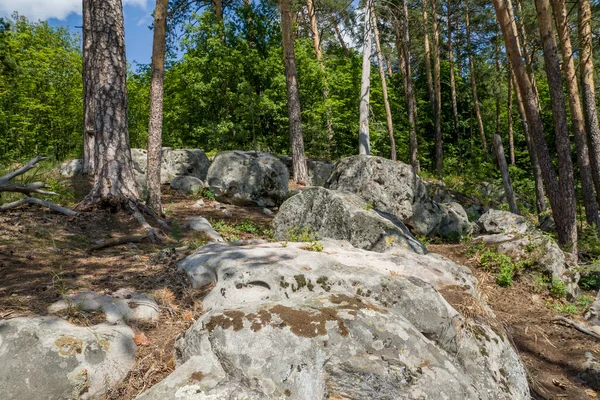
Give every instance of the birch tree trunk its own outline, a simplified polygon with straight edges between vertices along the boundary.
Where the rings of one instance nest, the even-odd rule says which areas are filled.
[[[371,19],[376,47],[376,55],[377,53],[379,71],[382,84],[382,92],[386,114],[386,118],[390,144],[390,159],[396,161],[396,148],[393,128],[393,124],[390,105],[389,103],[386,78],[384,67],[384,60],[381,52],[381,48],[379,38],[379,33],[375,11],[373,7],[373,2],[371,2]]]
[[[469,13],[469,5],[468,0],[465,0],[465,20],[466,36],[468,61],[469,65],[471,86],[473,105],[478,126],[479,132],[483,147],[485,159],[489,162],[489,156],[487,142],[478,99],[477,88],[474,65],[473,55],[471,43],[471,37]]]
[[[439,30],[437,10],[437,0],[431,0],[432,10],[433,43],[433,58],[434,66],[433,70],[434,96],[435,101],[434,105],[435,135],[435,161],[437,174],[438,178],[442,178],[443,174],[443,141],[441,127],[441,80],[440,63],[439,40]]]
[[[94,49],[94,43],[92,35],[91,18],[91,8],[93,0],[83,0],[82,4],[83,16],[83,92],[84,96],[83,100],[84,116],[83,153],[83,174],[95,174],[96,156],[96,144],[94,126],[94,115],[93,106],[95,90],[93,86],[93,75],[92,64],[94,57],[93,53]]]
[[[580,60],[580,74],[584,114],[590,148],[590,157],[597,198],[600,203],[600,127],[598,119],[598,111],[596,105],[596,98],[594,76],[593,53],[593,46],[591,30],[591,18],[592,14],[589,0],[578,0],[578,32]]]
[[[507,165],[502,143],[501,135],[497,135],[493,135],[493,141],[495,152],[502,178],[504,188],[510,212],[521,215],[517,205]]]
[[[124,25],[121,0],[96,1],[91,8],[91,24],[95,51],[91,66],[94,72],[94,84],[97,89],[94,95],[94,126],[97,144],[97,156],[96,173],[92,190],[82,202],[83,208],[96,206],[109,207],[129,206],[133,202],[138,202],[138,195],[132,171],[130,146],[127,119],[126,62],[124,32]]]
[[[164,79],[164,68],[166,33],[166,21],[168,9],[168,0],[156,0],[156,5],[154,15],[154,25],[152,59],[152,75],[150,93],[150,104],[148,136],[147,171],[148,194],[147,195],[147,205],[157,213],[162,215],[161,194],[161,169],[162,135],[163,107]]]
[[[420,172],[420,167],[418,159],[418,147],[416,131],[417,117],[417,112],[416,101],[412,77],[411,62],[411,44],[409,32],[409,22],[407,2],[409,0],[403,0],[403,15],[404,19],[402,28],[403,34],[403,45],[397,49],[404,52],[404,69],[406,77],[406,82],[405,86],[409,126],[409,138],[410,144],[409,148],[410,156],[410,162],[416,172]],[[396,37],[400,37],[399,31]]]
[[[502,31],[506,48],[523,102],[535,152],[538,158],[543,179],[546,188],[557,227],[558,241],[563,246],[573,245],[572,224],[568,216],[569,212],[563,213],[564,201],[558,185],[556,173],[553,166],[544,133],[541,115],[533,88],[526,71],[518,41],[517,32],[514,28],[505,0],[493,0],[498,21]]]
[[[290,142],[292,154],[293,174],[293,179],[296,183],[304,185],[309,183],[307,167],[304,149],[301,121],[301,112],[297,79],[296,66],[292,28],[291,5],[289,0],[281,0],[280,5],[282,40],[287,91],[288,111],[290,130]]]
[[[562,67],[566,82],[569,100],[569,106],[573,133],[576,145],[582,190],[587,223],[600,229],[600,222],[594,187],[593,179],[583,113],[579,95],[579,89],[576,75],[571,42],[570,37],[570,30],[568,26],[567,15],[565,0],[552,0],[552,6],[559,37],[561,43],[562,61]]]
[[[555,220],[562,219],[560,229],[557,222],[557,230],[561,229],[566,242],[572,244],[574,254],[576,254],[577,242],[576,209],[575,190],[569,134],[566,113],[566,107],[561,77],[560,60],[552,23],[552,15],[549,0],[535,0],[540,38],[542,40],[546,74],[549,85],[557,152],[559,179],[559,189],[561,193],[561,210],[560,215],[554,216]]]
[[[369,106],[370,84],[370,78],[371,64],[370,60],[372,43],[371,42],[371,18],[372,0],[367,0],[365,11],[363,42],[363,54],[360,95],[359,118],[359,154],[364,155],[370,155],[369,117]]]

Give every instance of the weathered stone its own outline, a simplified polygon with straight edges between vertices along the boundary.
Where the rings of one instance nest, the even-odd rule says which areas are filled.
[[[281,204],[287,198],[289,174],[285,166],[279,159],[267,153],[236,151],[229,151],[217,154],[209,169],[206,182],[219,201],[239,205],[256,205],[264,207],[268,207]]]
[[[587,312],[586,313],[585,317],[591,324],[596,325],[600,325],[600,291],[599,291],[594,301],[590,306]]]
[[[206,179],[208,169],[210,165],[210,161],[203,151],[196,149],[179,149],[163,148],[162,152],[161,171],[161,183],[164,184],[170,183],[176,176],[193,176],[203,181]],[[147,150],[139,149],[131,149],[133,168],[143,175],[147,174]]]
[[[529,399],[529,394],[525,371],[507,339],[485,325],[465,319],[448,304],[435,288],[464,286],[465,296],[474,295],[474,279],[464,268],[437,257],[405,251],[397,257],[355,249],[347,243],[325,240],[323,253],[303,250],[303,244],[291,243],[284,247],[277,243],[240,247],[212,244],[182,262],[182,267],[205,284],[210,283],[216,285],[202,302],[208,311],[177,341],[178,367],[171,377],[156,385],[140,398],[146,400],[172,398],[219,399],[223,398],[274,399],[284,398],[305,399],[341,398],[364,399]]]
[[[105,324],[83,327],[74,326],[59,318],[51,316],[24,317],[0,321],[0,364],[2,368],[0,375],[0,391],[2,399],[80,399],[101,398],[108,388],[122,380],[134,365],[136,348],[133,339],[134,333],[128,326],[110,326]]]
[[[64,162],[60,165],[58,169],[61,176],[67,178],[71,178],[82,173],[83,169],[83,161],[80,159],[69,160]]]
[[[467,213],[459,203],[454,202],[452,203],[447,203],[439,204],[442,211],[442,217],[437,229],[439,236],[446,238],[454,236],[460,237],[470,235],[473,231],[472,225],[469,221]]]
[[[185,194],[190,194],[198,192],[205,187],[205,183],[196,177],[192,176],[176,176],[170,183],[171,188]]]
[[[193,230],[202,233],[208,237],[210,241],[222,242],[224,241],[222,237],[218,232],[214,230],[209,221],[205,218],[198,216],[188,217],[186,221],[188,227]]]
[[[394,251],[399,247],[406,248],[419,253],[426,253],[425,248],[408,230],[402,223],[392,215],[373,210],[370,205],[357,195],[318,187],[312,187],[304,190],[299,194],[288,199],[281,206],[272,224],[276,236],[281,240],[287,240],[293,231],[305,229],[320,236],[336,239],[347,240],[356,247],[379,252]]]
[[[531,226],[525,217],[505,211],[490,209],[481,216],[477,221],[480,228],[480,232],[486,234],[509,233],[518,234],[522,234],[533,228]]]
[[[307,159],[307,166],[310,186],[324,186],[335,166],[335,164],[328,160],[323,160]],[[290,176],[293,176],[293,172],[292,157],[285,155],[283,155],[278,157],[287,168]]]

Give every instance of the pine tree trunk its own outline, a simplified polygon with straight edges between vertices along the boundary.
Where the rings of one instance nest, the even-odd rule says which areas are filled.
[[[367,0],[367,4],[365,7],[365,17],[363,41],[363,52],[360,97],[359,118],[359,154],[364,155],[370,155],[369,123],[369,106],[370,84],[370,78],[371,64],[370,60],[372,43],[371,42],[371,18],[372,0]]]
[[[162,215],[161,194],[161,161],[162,139],[163,103],[164,81],[164,69],[165,53],[166,31],[166,21],[168,9],[168,0],[156,0],[156,5],[154,13],[154,30],[153,39],[152,62],[151,66],[152,74],[150,93],[150,110],[149,115],[147,166],[147,180],[148,186],[147,205],[157,213]]]
[[[390,159],[396,161],[396,149],[391,111],[388,96],[387,85],[384,67],[384,60],[381,52],[381,48],[379,38],[379,31],[377,25],[376,15],[373,7],[373,3],[371,1],[371,19],[376,47],[376,55],[377,53],[379,71],[382,84],[382,92],[386,114],[386,118],[389,138],[390,142]]]
[[[531,137],[529,126],[527,119],[526,113],[520,92],[516,80],[516,78],[511,67],[511,78],[512,86],[515,87],[515,94],[517,102],[517,106],[521,121],[523,126],[523,130],[533,171],[536,197],[536,209],[538,215],[546,211],[547,207],[543,180],[540,165],[538,159]]]
[[[83,0],[82,8],[83,10],[83,89],[84,99],[83,103],[84,113],[83,155],[83,174],[94,174],[96,162],[96,144],[94,126],[94,115],[93,106],[95,90],[93,86],[93,72],[92,68],[94,45],[92,34],[91,19],[91,8],[93,0]]]
[[[431,62],[431,53],[429,41],[428,13],[427,9],[428,7],[428,0],[422,0],[423,30],[424,28],[424,51],[427,82],[427,85],[430,103],[432,108],[432,115],[436,114],[435,113],[435,95],[434,91],[433,82]]]
[[[477,88],[474,65],[473,55],[471,43],[471,38],[469,14],[469,5],[468,0],[465,0],[465,18],[466,36],[468,59],[469,65],[473,106],[483,147],[485,159],[489,162],[489,156],[487,142],[478,99]]]
[[[565,239],[565,243],[572,243],[574,255],[576,254],[577,242],[576,209],[573,169],[564,95],[561,76],[560,61],[552,23],[552,15],[549,0],[535,0],[540,38],[542,40],[546,74],[549,85],[557,152],[559,177],[559,189],[561,193],[561,213],[553,218],[562,220],[560,228],[557,222],[557,229],[563,230],[562,234]]]
[[[501,174],[506,197],[509,207],[510,212],[516,214],[520,214],[516,201],[507,165],[502,143],[501,135],[497,135],[493,135],[493,141],[496,157]]]
[[[330,20],[335,32],[341,47],[344,53],[345,57],[349,58],[350,54],[347,46],[344,40],[333,12],[331,12],[330,15]]]
[[[409,138],[410,144],[409,148],[410,156],[410,162],[416,172],[420,172],[420,167],[418,157],[418,147],[416,130],[417,120],[417,112],[416,101],[412,77],[411,62],[411,44],[409,32],[409,20],[407,2],[409,0],[403,0],[403,15],[404,19],[402,28],[403,36],[402,46],[398,46],[398,52],[404,52],[404,59],[405,85],[407,106],[409,126]],[[400,33],[397,31],[397,38],[400,39]]]
[[[447,19],[448,23],[447,27],[448,49],[448,54],[450,81],[451,96],[453,116],[455,135],[459,152],[459,159],[461,158],[460,151],[460,141],[459,122],[455,76],[454,56],[453,47],[453,39],[452,35],[453,25],[451,0],[447,0],[447,8],[448,12]]]
[[[522,13],[522,5],[521,0],[516,1],[517,6],[517,10],[519,14],[519,29],[521,32],[522,47],[521,47],[526,64],[526,69],[530,79],[535,96],[535,97],[538,102],[538,109],[539,107],[539,95],[536,82],[533,63],[533,52],[529,48],[529,41]],[[510,0],[508,0],[507,3],[509,7],[509,15],[511,16],[514,26],[517,27],[512,5]]]
[[[570,30],[568,26],[567,15],[565,0],[552,0],[552,6],[559,37],[561,44],[563,73],[565,77],[569,100],[569,106],[573,133],[576,145],[582,190],[587,223],[600,229],[600,224],[592,174],[585,124],[579,93],[572,48],[570,37]]]
[[[496,91],[496,105],[495,103],[496,111],[496,135],[501,136],[501,97],[499,89],[501,78],[501,70],[500,51],[499,38],[497,32],[495,39],[495,44],[496,50],[495,55],[496,77],[497,86]]]
[[[218,22],[221,23],[223,22],[223,0],[212,0],[215,15]]]
[[[91,25],[95,51],[91,66],[94,72],[94,84],[97,89],[94,95],[94,126],[97,144],[97,160],[94,187],[83,202],[84,207],[97,205],[103,207],[116,207],[126,205],[133,201],[137,203],[138,195],[132,171],[131,155],[127,119],[126,62],[124,32],[124,25],[121,0],[96,1],[91,8]]]
[[[559,187],[556,174],[550,156],[544,133],[541,115],[533,88],[526,71],[518,43],[517,33],[512,24],[505,0],[493,0],[498,22],[502,30],[507,53],[510,59],[512,68],[514,72],[523,101],[527,120],[530,129],[532,140],[539,163],[545,186],[556,223],[559,245],[577,247],[573,245],[573,225],[570,220],[569,210],[562,209],[565,207],[562,193]]]
[[[589,0],[578,0],[578,32],[580,60],[580,73],[583,108],[588,137],[590,148],[590,158],[592,170],[598,200],[600,203],[600,127],[598,119],[598,111],[596,105],[596,98],[594,76],[593,53],[593,46],[590,21],[592,14]]]
[[[290,142],[292,155],[293,173],[293,179],[296,183],[304,185],[309,183],[307,167],[304,149],[301,121],[301,112],[297,79],[296,66],[292,28],[291,5],[289,0],[281,0],[280,4],[281,20],[282,41],[287,90],[288,111],[290,130]]]
[[[440,63],[439,40],[439,30],[437,10],[437,0],[431,0],[432,10],[433,43],[433,57],[434,65],[433,72],[435,107],[434,115],[435,127],[435,152],[436,170],[438,178],[442,178],[443,174],[443,141],[441,127],[441,78]]]
[[[508,92],[507,96],[508,100],[507,109],[507,117],[509,148],[510,164],[514,166],[515,164],[514,136],[513,125],[513,99],[512,88],[513,90],[512,70],[509,63],[507,67],[508,71],[508,77],[507,82]]]

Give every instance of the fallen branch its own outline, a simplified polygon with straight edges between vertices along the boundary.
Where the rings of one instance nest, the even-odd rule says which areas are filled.
[[[15,184],[11,182],[0,180],[0,192],[15,192],[22,193],[28,196],[32,193],[37,193],[41,194],[58,196],[58,193],[42,190],[40,189],[47,187],[44,182],[36,182],[29,184]]]
[[[46,157],[37,156],[37,157],[31,160],[24,166],[18,169],[7,174],[0,178],[0,181],[9,181],[13,179],[15,177],[23,174],[31,169],[40,161],[46,159]]]
[[[102,243],[88,247],[86,250],[88,253],[105,248],[130,243],[138,243],[150,237],[147,233],[143,235],[134,235],[117,238],[107,240]]]
[[[600,335],[599,335],[575,322],[562,316],[561,316],[554,318],[553,322],[554,321],[560,321],[565,323],[569,325],[579,331],[583,333],[591,336],[595,338],[600,340]]]
[[[68,216],[76,216],[79,214],[72,210],[65,208],[48,201],[42,199],[31,197],[25,197],[25,198],[9,203],[0,205],[0,211],[6,211],[20,206],[24,204],[36,204],[50,209]]]

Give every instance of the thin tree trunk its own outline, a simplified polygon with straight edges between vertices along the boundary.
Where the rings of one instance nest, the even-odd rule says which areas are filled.
[[[544,182],[557,227],[558,241],[563,246],[571,245],[573,249],[577,247],[573,242],[573,225],[570,217],[565,217],[571,212],[561,209],[565,206],[562,192],[559,187],[556,174],[550,156],[544,133],[541,115],[533,88],[525,69],[517,38],[517,33],[512,24],[505,0],[493,0],[498,21],[502,30],[507,52],[521,93],[536,154],[538,158]]]
[[[152,60],[152,76],[150,92],[150,112],[148,134],[147,175],[148,190],[147,199],[147,205],[157,213],[162,215],[161,194],[161,162],[163,107],[164,77],[165,46],[166,38],[166,21],[168,9],[168,0],[157,0],[154,15],[154,26]]]
[[[520,214],[516,201],[507,165],[503,148],[501,136],[496,134],[497,135],[493,135],[493,141],[496,157],[501,174],[506,197],[509,207],[510,212],[516,214]]]
[[[456,71],[459,77],[462,77],[463,73],[462,68],[461,45],[460,24],[460,18],[461,12],[455,12],[455,25],[457,33],[455,37],[456,45],[455,43],[456,51]],[[460,10],[460,4],[461,0],[456,0],[455,7],[456,10]]]
[[[459,159],[461,158],[460,153],[460,143],[459,120],[457,102],[457,98],[455,78],[454,56],[453,47],[453,40],[452,35],[453,25],[451,0],[447,0],[447,8],[448,12],[447,19],[448,23],[447,27],[448,47],[448,54],[450,81],[451,96],[453,116],[455,135],[459,149]]]
[[[496,135],[501,136],[501,96],[499,88],[500,87],[501,75],[500,47],[498,34],[497,32],[495,39],[495,46],[496,50],[495,55],[496,77],[497,86],[496,91],[496,126]]]
[[[83,174],[94,174],[96,162],[96,144],[94,128],[94,115],[93,106],[95,89],[93,88],[92,69],[94,42],[92,37],[91,16],[91,12],[92,0],[83,0],[82,4],[83,14],[83,68],[84,120],[83,151]]]
[[[473,106],[483,147],[485,159],[489,162],[489,156],[487,142],[478,99],[473,56],[471,42],[471,38],[469,14],[469,5],[468,0],[465,0],[465,18],[466,36],[468,59],[469,65],[471,86],[473,101]]]
[[[590,21],[592,14],[589,0],[578,0],[578,32],[580,59],[580,75],[584,114],[590,148],[590,157],[597,198],[600,203],[600,127],[598,119],[598,111],[596,105],[596,98],[594,78],[593,51],[593,47]]]
[[[546,211],[547,206],[545,197],[544,186],[541,170],[537,155],[532,141],[526,113],[522,99],[516,80],[516,78],[511,67],[511,78],[512,86],[515,87],[515,94],[517,102],[517,106],[521,121],[523,126],[523,130],[533,171],[536,196],[536,209],[538,215]]]
[[[510,161],[511,165],[515,165],[514,135],[513,126],[513,99],[512,88],[513,90],[512,70],[508,62],[508,77],[507,82],[508,90],[507,99],[508,97],[507,112],[507,118],[509,146],[509,151]]]
[[[434,92],[433,83],[431,61],[431,53],[429,41],[428,14],[427,8],[428,0],[422,0],[422,11],[423,19],[424,39],[425,63],[426,71],[427,83],[429,98],[432,109],[432,115],[436,114],[435,113],[435,96]]]
[[[403,0],[403,15],[404,19],[402,28],[403,32],[403,46],[399,47],[398,52],[404,51],[404,68],[406,79],[405,87],[406,91],[406,97],[408,114],[409,128],[409,138],[410,144],[409,148],[410,154],[410,162],[416,172],[420,172],[420,167],[418,157],[418,147],[416,131],[416,115],[417,111],[416,102],[412,77],[411,62],[411,44],[409,32],[409,22],[407,2],[409,0]],[[400,38],[400,33],[397,31],[397,37]]]
[[[325,115],[328,134],[328,145],[330,158],[332,159],[335,147],[334,138],[335,137],[333,127],[331,106],[329,100],[329,88],[325,65],[322,59],[322,51],[321,42],[316,13],[312,0],[306,0],[307,4],[307,9],[310,20],[310,24],[313,38],[313,45],[316,57],[320,67],[323,77],[323,96],[326,106]]]
[[[522,5],[521,0],[516,1],[517,6],[517,10],[519,14],[519,28],[521,32],[522,47],[521,47],[526,64],[526,69],[530,79],[535,96],[538,102],[538,109],[539,107],[539,95],[536,82],[533,63],[533,55],[529,48],[529,41],[526,28],[523,20],[522,11]],[[513,8],[510,0],[506,3],[509,5],[509,15],[511,16],[512,20],[516,28],[516,20],[514,16]]]
[[[594,225],[600,229],[600,222],[594,187],[593,179],[583,113],[579,95],[579,89],[576,75],[571,42],[570,37],[570,30],[568,26],[567,15],[565,0],[552,0],[552,4],[556,25],[561,43],[562,59],[563,63],[562,65],[569,97],[569,104],[573,134],[575,139],[576,144],[581,183],[586,214],[586,220],[589,225]]]
[[[290,0],[281,0],[280,4],[281,20],[282,41],[287,90],[288,111],[290,130],[290,142],[292,153],[293,175],[293,179],[296,183],[304,185],[309,181],[303,141],[301,121],[301,112],[297,79],[295,54],[294,49],[294,43],[292,31],[292,21]]]
[[[221,23],[223,22],[223,0],[212,0],[214,11],[216,17],[218,22]]]
[[[384,60],[381,52],[381,48],[379,38],[379,33],[375,11],[373,7],[373,3],[371,1],[371,19],[376,47],[376,52],[378,60],[378,65],[382,86],[382,92],[386,114],[386,118],[389,138],[390,142],[390,159],[395,161],[397,159],[396,154],[396,149],[391,111],[388,96],[387,85],[384,67]]]
[[[440,63],[439,40],[439,30],[437,10],[437,0],[431,0],[432,10],[433,43],[433,57],[434,65],[433,72],[435,107],[434,117],[435,125],[435,152],[436,170],[438,178],[442,178],[443,174],[443,141],[441,127],[441,80]]]
[[[535,0],[540,37],[542,41],[546,73],[549,86],[557,151],[559,180],[559,188],[561,192],[561,206],[560,214],[553,217],[562,220],[560,228],[566,244],[571,243],[573,247],[572,252],[576,254],[577,245],[576,204],[575,198],[573,169],[564,95],[561,76],[560,59],[554,33],[551,10],[549,0]]]
[[[132,170],[131,155],[127,119],[126,62],[124,32],[124,25],[121,0],[107,0],[93,3],[91,10],[91,23],[95,49],[92,64],[94,84],[98,85],[94,97],[94,126],[97,144],[97,159],[94,187],[83,202],[84,207],[93,205],[117,207],[129,204],[138,200],[138,194]]]
[[[333,12],[331,12],[330,15],[330,20],[332,24],[337,37],[341,47],[342,47],[345,57],[349,58],[350,54],[347,46],[344,40]]]
[[[387,69],[387,73],[391,79],[392,75],[393,77],[393,71],[392,64],[390,60],[384,57],[385,62]]]
[[[370,60],[372,43],[371,42],[371,18],[372,0],[368,0],[365,9],[365,13],[363,43],[363,52],[360,97],[359,118],[359,154],[364,155],[370,155],[369,123],[369,106],[370,84],[370,78],[371,64]]]

